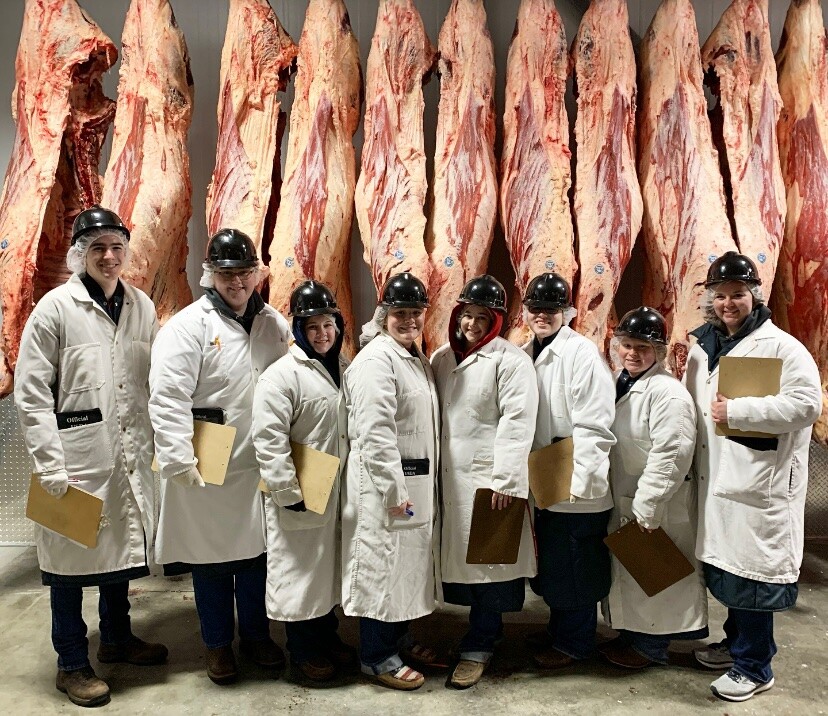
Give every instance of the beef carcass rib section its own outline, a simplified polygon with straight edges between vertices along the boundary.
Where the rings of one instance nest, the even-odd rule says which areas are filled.
[[[501,220],[507,245],[515,272],[518,292],[522,294],[531,278],[543,272],[556,271],[572,284],[577,268],[573,246],[574,236],[569,196],[571,179],[568,118],[564,101],[569,61],[564,26],[553,0],[522,0],[507,60],[500,198]],[[509,339],[518,343],[525,341],[529,335],[517,303],[510,319]]]
[[[367,65],[364,134],[360,173],[355,192],[355,206],[365,259],[378,292],[389,276],[402,271],[410,271],[428,286],[430,268],[424,242],[425,219],[424,208],[427,186],[423,128],[424,101],[422,87],[431,72],[436,58],[419,14],[411,0],[381,0]]]
[[[255,243],[260,258],[265,261],[278,205],[281,172],[279,150],[284,121],[279,93],[284,92],[298,49],[266,0],[230,0],[228,21],[222,53],[219,92],[216,163],[207,195],[207,225],[210,236],[222,228],[235,228],[248,234]]]
[[[644,205],[643,232],[650,276],[645,285],[644,302],[662,312],[671,328],[669,361],[679,377],[683,374],[689,347],[688,333],[703,322],[700,305],[705,277],[710,263],[726,251],[736,249],[727,215],[717,153],[713,145],[703,86],[699,47],[694,11],[689,0],[663,0],[643,38],[640,49],[640,109],[638,121],[638,167]]]
[[[777,121],[781,108],[776,69],[771,43],[767,0],[734,0],[702,48],[702,64],[706,71],[705,81],[719,100],[711,118],[714,140],[718,149],[728,207],[739,249],[756,263],[766,296],[771,290],[781,243],[786,209],[784,187],[779,159],[777,135]]]
[[[16,84],[12,99],[12,111],[17,129],[0,201],[0,298],[2,302],[3,322],[0,337],[0,398],[13,390],[13,374],[23,328],[36,299],[68,278],[65,260],[74,219],[79,211],[100,200],[101,190],[98,169],[100,150],[115,113],[115,103],[104,95],[100,77],[113,65],[118,55],[113,43],[73,0],[27,0],[15,66]]]
[[[192,192],[187,141],[193,106],[193,83],[186,44],[168,0],[132,0],[126,17],[122,39],[122,57],[112,149],[104,180],[103,204],[117,213],[131,231],[130,256],[124,275],[125,280],[144,291],[153,299],[161,323],[193,301],[186,274],[188,224],[192,211]]]
[[[470,279],[486,272],[497,212],[497,172],[494,154],[495,128],[495,71],[493,45],[487,26],[483,0],[453,0],[438,38],[440,90],[431,209],[426,231],[426,247],[432,260],[429,290],[430,307],[426,317],[425,336],[427,345],[433,350],[448,341],[450,315],[464,284]]]
[[[787,195],[787,214],[783,244],[772,297],[773,320],[804,344],[816,360],[820,373],[823,392],[823,411],[814,428],[814,439],[828,447],[828,45],[819,0],[799,0],[790,4],[776,61],[783,108],[778,126],[781,163]]]
[[[641,226],[643,206],[635,162],[636,62],[629,31],[626,0],[593,0],[583,17],[571,51],[577,101],[575,133],[577,143],[574,211],[580,270],[576,302],[577,315],[574,327],[591,340],[605,353],[613,301]]]
[[[291,291],[306,277],[322,281],[333,290],[346,323],[344,349],[353,356],[353,320],[349,265],[356,167],[353,137],[359,123],[362,83],[358,43],[352,31],[347,11],[342,0],[310,0],[298,49],[297,73],[294,82],[295,93],[290,115],[289,140],[278,214],[271,246],[269,296],[271,304],[286,315]]]

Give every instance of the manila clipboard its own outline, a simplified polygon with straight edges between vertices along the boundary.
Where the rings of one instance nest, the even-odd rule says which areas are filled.
[[[194,429],[192,441],[195,456],[198,461],[197,468],[205,483],[220,486],[225,480],[236,432],[236,427],[198,420],[193,420]],[[158,462],[154,459],[152,465],[154,471],[158,470]]]
[[[573,454],[574,443],[571,436],[529,453],[529,483],[531,492],[538,508],[544,509],[558,503],[570,500],[571,480],[574,469]]]
[[[41,486],[37,476],[32,474],[26,509],[26,517],[46,528],[88,548],[96,548],[97,538],[104,500],[70,484],[66,494],[59,498],[53,497]]]
[[[305,505],[308,510],[321,515],[325,513],[333,486],[339,470],[340,464],[339,458],[315,449],[307,445],[290,441],[291,454]],[[268,490],[262,479],[259,484],[259,489],[267,494]]]
[[[738,357],[723,356],[719,362],[719,374],[718,391],[727,398],[752,397],[761,397],[778,394],[780,390],[782,366],[782,358]],[[762,438],[773,438],[777,435],[756,431],[743,431],[728,427],[726,423],[716,423],[716,435]]]
[[[636,581],[648,597],[652,597],[667,588],[694,573],[695,569],[662,528],[658,528],[653,533],[642,532],[634,519],[606,537],[604,541],[608,548]]]
[[[518,557],[527,500],[520,498],[513,499],[509,506],[501,510],[491,508],[493,490],[485,488],[478,488],[475,494],[466,560],[466,564],[516,564]]]

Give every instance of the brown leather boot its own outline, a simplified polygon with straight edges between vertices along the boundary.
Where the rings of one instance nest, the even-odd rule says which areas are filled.
[[[244,654],[259,666],[266,668],[277,669],[285,666],[286,660],[283,651],[271,638],[255,641],[246,641],[240,640],[239,646],[240,652]]]
[[[329,645],[325,649],[327,657],[336,665],[342,667],[355,666],[358,662],[358,654],[356,649],[352,646],[341,641]]]
[[[219,685],[225,685],[233,682],[237,679],[238,675],[237,667],[232,645],[229,645],[212,649],[206,648],[206,665],[209,678],[215,683]]]
[[[56,679],[56,688],[67,695],[74,704],[85,707],[91,707],[105,704],[110,701],[110,690],[106,682],[97,677],[91,666],[87,666],[82,669],[70,671],[59,670]]]
[[[165,645],[146,642],[133,635],[130,640],[123,644],[101,644],[96,657],[100,663],[127,663],[141,666],[156,665],[166,663],[168,651]]]
[[[296,667],[303,676],[312,681],[322,682],[327,681],[334,677],[336,669],[333,663],[326,657],[316,655],[307,660],[297,663]]]

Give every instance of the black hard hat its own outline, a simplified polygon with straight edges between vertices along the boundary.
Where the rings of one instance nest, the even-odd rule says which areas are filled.
[[[240,230],[224,228],[220,230],[210,238],[207,249],[206,262],[216,269],[237,269],[256,267],[258,263],[255,246],[249,236]]]
[[[616,327],[614,333],[615,337],[627,337],[656,344],[666,345],[668,341],[666,321],[658,311],[645,305],[627,312]]]
[[[750,285],[760,285],[761,283],[756,266],[752,260],[746,256],[733,251],[727,251],[710,265],[705,283],[706,287],[729,281],[740,281]]]
[[[73,225],[73,235],[71,241],[71,245],[75,244],[77,240],[85,234],[94,229],[102,228],[113,229],[123,234],[128,242],[130,238],[130,233],[117,214],[96,204],[79,213],[75,219]]]
[[[426,289],[421,280],[408,272],[392,275],[386,282],[381,293],[381,304],[388,307],[405,308],[425,308],[429,306]]]
[[[289,316],[304,318],[322,314],[341,313],[331,291],[322,283],[312,280],[306,280],[294,289],[290,297],[289,310]]]
[[[502,284],[491,275],[485,274],[469,280],[463,288],[458,299],[458,303],[474,304],[504,313],[506,312],[506,291]]]
[[[527,286],[523,302],[528,308],[536,308],[561,310],[571,307],[571,289],[567,281],[558,273],[544,273],[532,279]]]

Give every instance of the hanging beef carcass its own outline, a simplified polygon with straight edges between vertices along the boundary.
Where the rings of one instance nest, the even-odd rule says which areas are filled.
[[[515,273],[518,291],[522,294],[531,278],[543,272],[556,271],[572,284],[577,269],[573,243],[574,237],[569,195],[571,179],[568,119],[564,99],[568,69],[568,56],[564,26],[553,0],[522,0],[507,60],[505,106],[500,195],[501,221]],[[528,338],[528,330],[522,320],[522,315],[518,309],[511,314],[509,339],[519,343]]]
[[[122,57],[112,149],[104,180],[103,205],[117,213],[131,231],[129,262],[124,273],[124,279],[147,293],[154,301],[161,323],[193,300],[186,276],[187,243],[187,225],[192,212],[190,170],[186,142],[192,114],[193,86],[186,43],[167,0],[132,0],[126,17],[122,39]]]
[[[0,200],[0,298],[2,302],[3,321],[0,342],[0,398],[13,390],[13,374],[23,327],[36,300],[68,278],[65,260],[75,216],[84,208],[100,201],[101,190],[98,169],[100,150],[115,113],[115,102],[104,96],[100,77],[113,65],[118,55],[113,43],[73,0],[27,0],[15,66],[16,82],[11,108],[16,124],[16,134]]]
[[[592,0],[583,17],[571,51],[577,101],[575,132],[577,142],[574,205],[580,271],[576,302],[577,315],[574,327],[591,340],[604,352],[614,297],[641,226],[643,206],[635,162],[636,65],[628,24],[626,0]]]
[[[777,137],[777,121],[781,108],[776,69],[771,45],[767,0],[733,0],[702,49],[702,64],[706,71],[705,80],[718,99],[712,118],[713,135],[718,151],[728,206],[739,250],[756,263],[766,296],[771,290],[782,238],[785,212],[785,191],[780,167]]]
[[[235,228],[248,234],[254,242],[261,258],[265,261],[278,205],[281,172],[279,150],[284,121],[279,93],[285,89],[298,49],[266,0],[230,0],[227,29],[222,53],[219,92],[216,163],[207,195],[207,228],[210,235],[223,228]]]
[[[495,124],[494,90],[495,76],[493,45],[487,26],[483,0],[453,0],[438,39],[440,87],[431,214],[426,229],[426,247],[430,255],[432,268],[429,286],[430,309],[427,314],[425,330],[426,344],[433,349],[448,341],[448,323],[452,309],[463,286],[468,280],[486,272],[497,212],[497,172],[494,154]]]
[[[689,0],[663,0],[640,45],[640,110],[638,120],[638,167],[644,205],[643,232],[650,274],[645,284],[644,302],[660,310],[671,326],[670,362],[679,376],[683,374],[688,350],[688,332],[702,323],[700,301],[709,264],[726,251],[736,249],[727,215],[717,152],[713,146],[703,87],[699,47],[694,11]]]
[[[424,104],[422,86],[432,70],[435,60],[435,52],[426,35],[421,18],[411,0],[381,0],[367,65],[365,114],[361,172],[355,189],[355,207],[364,250],[364,259],[370,269],[378,292],[389,276],[402,271],[410,271],[427,285],[430,269],[424,242],[425,219],[424,208],[427,186],[423,128]]]
[[[778,126],[781,163],[787,196],[787,214],[784,239],[772,297],[774,321],[801,341],[810,351],[819,366],[823,390],[823,411],[814,428],[814,438],[828,447],[828,44],[819,0],[794,0],[788,10],[780,46],[776,57],[783,108]]]
[[[278,214],[271,246],[269,296],[271,304],[286,315],[291,291],[303,279],[312,278],[327,284],[333,291],[346,322],[345,351],[353,355],[353,320],[349,265],[356,166],[353,137],[359,123],[362,83],[358,43],[352,31],[347,11],[342,0],[310,0],[299,45],[295,91],[290,117],[289,143]]]

